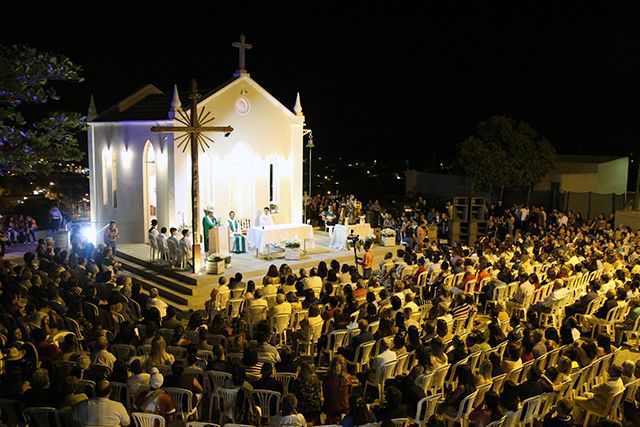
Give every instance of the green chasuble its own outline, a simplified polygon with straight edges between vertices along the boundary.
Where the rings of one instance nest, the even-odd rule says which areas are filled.
[[[203,228],[203,237],[204,243],[205,253],[208,253],[209,249],[209,243],[208,234],[210,229],[218,226],[219,225],[215,218],[210,218],[209,216],[205,215],[203,218],[202,222]]]
[[[238,220],[234,220],[228,219],[227,222],[230,230],[231,244],[231,251],[234,253],[242,253],[246,252],[246,241],[245,237],[241,234],[235,234],[240,232]]]

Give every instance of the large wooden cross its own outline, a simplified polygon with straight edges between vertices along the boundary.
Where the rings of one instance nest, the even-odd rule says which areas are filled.
[[[151,132],[168,133],[183,133],[174,140],[178,148],[182,146],[183,153],[190,142],[192,169],[192,183],[191,187],[192,207],[192,240],[193,244],[192,251],[192,265],[196,274],[201,270],[200,248],[199,175],[198,161],[199,147],[209,148],[207,141],[214,143],[212,139],[205,135],[205,132],[224,132],[227,137],[234,129],[230,126],[205,126],[216,118],[208,118],[211,112],[204,112],[204,107],[198,112],[198,101],[200,97],[195,79],[193,78],[190,97],[191,101],[191,108],[188,117],[181,109],[177,110],[180,117],[175,119],[184,126],[155,126],[151,128]]]

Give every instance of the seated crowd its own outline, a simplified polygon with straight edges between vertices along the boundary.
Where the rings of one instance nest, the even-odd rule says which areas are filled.
[[[180,424],[198,421],[226,424],[301,426],[326,424],[441,425],[448,421],[468,422],[476,426],[514,426],[539,421],[548,426],[562,425],[640,423],[635,393],[640,377],[640,364],[620,360],[620,347],[637,343],[640,319],[640,234],[598,218],[593,221],[548,221],[534,233],[522,220],[503,236],[494,233],[473,247],[441,245],[427,240],[386,254],[366,280],[358,266],[332,261],[296,271],[286,264],[270,266],[262,280],[245,280],[241,273],[219,279],[203,308],[183,315],[160,298],[157,288],[143,294],[140,283],[124,272],[108,246],[75,244],[71,253],[54,248],[51,240],[40,242],[35,253],[25,253],[22,264],[4,260],[0,266],[2,371],[0,421],[8,425],[23,423],[50,407],[65,425],[128,425],[147,414],[159,415],[164,424]]]

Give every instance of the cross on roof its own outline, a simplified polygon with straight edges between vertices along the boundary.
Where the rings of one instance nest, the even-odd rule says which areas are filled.
[[[253,48],[251,44],[245,43],[246,39],[244,34],[240,34],[240,42],[233,42],[231,46],[239,49],[239,66],[238,73],[246,73],[245,64],[245,50]]]

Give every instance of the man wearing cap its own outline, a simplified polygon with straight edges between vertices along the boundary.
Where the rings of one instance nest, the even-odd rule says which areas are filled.
[[[121,403],[110,399],[112,388],[109,382],[105,380],[101,380],[96,384],[95,391],[95,397],[81,402],[77,404],[73,407],[73,417],[81,426],[128,426],[131,420],[127,411]]]
[[[172,398],[161,388],[164,382],[164,378],[157,368],[153,367],[150,372],[149,390],[143,391],[139,394],[135,402],[135,407],[146,413],[151,413],[163,416],[168,422],[167,418],[176,412],[176,409]]]
[[[208,253],[209,249],[209,241],[208,236],[209,230],[220,225],[213,215],[213,211],[214,209],[212,205],[207,205],[204,209],[205,215],[202,220],[204,245],[205,253]]]

